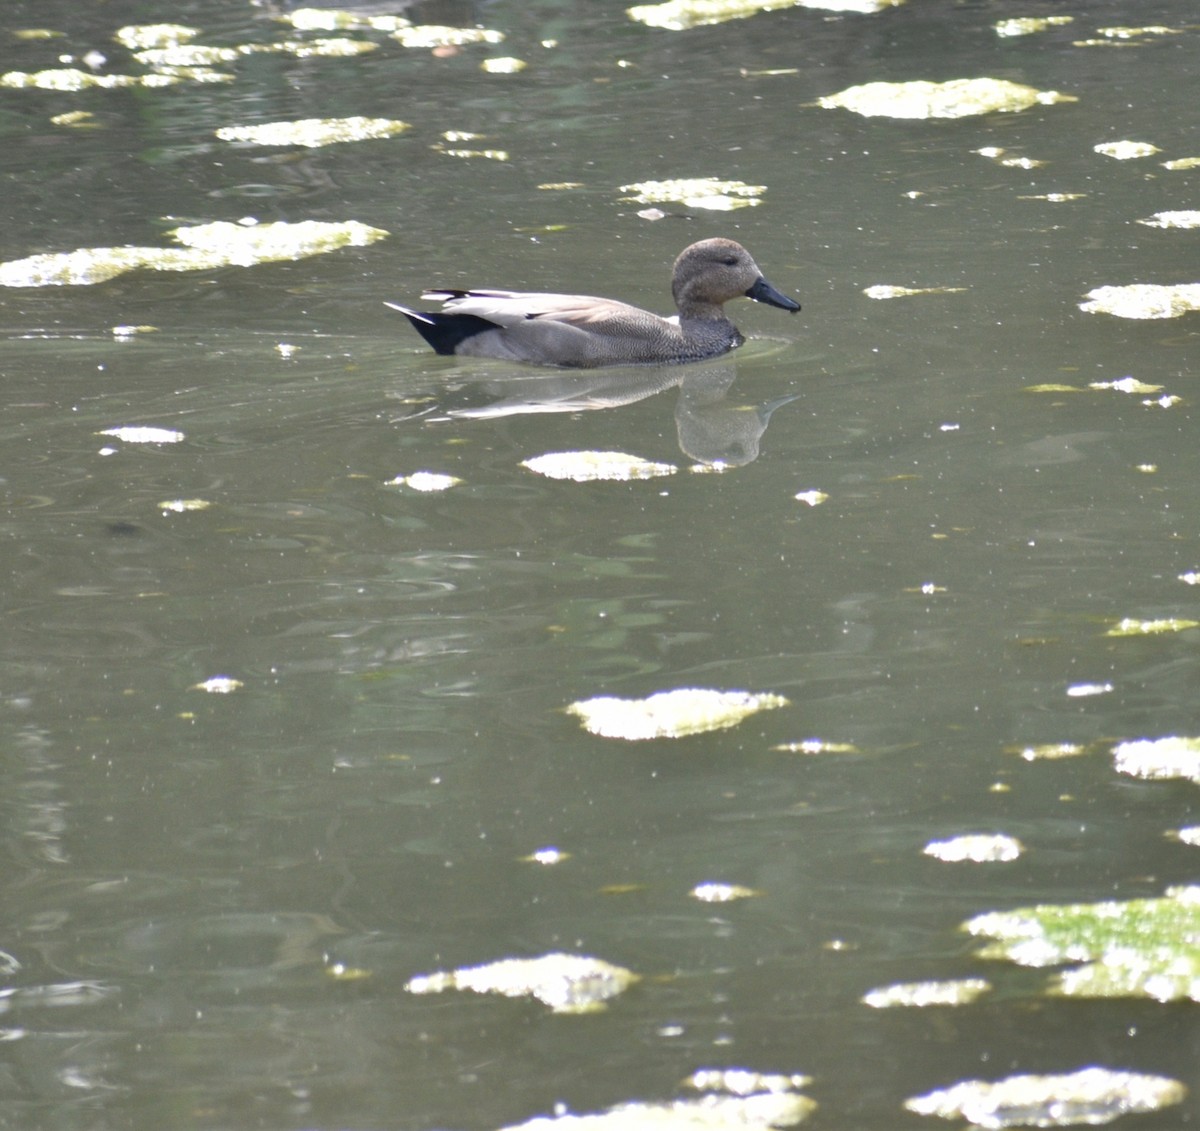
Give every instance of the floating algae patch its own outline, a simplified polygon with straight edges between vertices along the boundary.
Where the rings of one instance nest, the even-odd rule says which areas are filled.
[[[462,484],[462,479],[448,474],[425,471],[420,471],[405,475],[399,475],[385,482],[384,486],[406,486],[413,490],[424,493],[431,493],[440,492]]]
[[[749,1096],[762,1093],[772,1093],[779,1094],[793,1092],[812,1083],[812,1078],[802,1074],[760,1073],[751,1069],[737,1068],[704,1068],[697,1070],[683,1082],[685,1086],[698,1091],[723,1093],[741,1096]]]
[[[1116,745],[1113,750],[1115,769],[1120,773],[1147,780],[1185,779],[1200,783],[1200,737],[1169,736],[1155,739],[1141,739],[1122,742]]]
[[[232,677],[224,675],[216,675],[192,686],[189,690],[197,690],[212,694],[230,694],[244,687],[244,683]]]
[[[70,68],[55,68],[32,73],[11,72],[0,77],[0,87],[77,91],[89,88],[116,89],[139,86],[154,88],[169,86],[185,81],[216,82],[232,81],[232,76],[214,72],[208,68],[213,61],[226,61],[237,56],[240,50],[232,48],[187,48],[186,41],[199,34],[198,29],[173,24],[131,25],[117,29],[113,39],[134,52],[134,58],[153,67],[155,54],[177,51],[188,52],[172,66],[148,75],[102,74]]]
[[[861,14],[871,14],[904,4],[907,0],[796,0],[796,6],[823,11],[846,12]]]
[[[185,434],[179,431],[149,426],[140,426],[132,425],[113,427],[99,432],[96,434],[117,438],[125,443],[138,444],[153,444],[176,443],[185,440]]]
[[[872,990],[861,997],[863,1003],[874,1008],[920,1007],[970,1004],[992,989],[991,984],[987,980],[979,978],[966,978],[953,980],[900,983]]]
[[[633,21],[668,30],[686,30],[693,27],[716,24],[774,10],[795,7],[795,0],[670,0],[664,3],[634,6],[627,9],[627,14]]]
[[[1084,683],[1069,685],[1065,692],[1068,697],[1077,698],[1091,697],[1113,693],[1114,685],[1108,681],[1104,683]]]
[[[60,126],[81,128],[92,128],[96,125],[94,112],[79,110],[55,115],[50,118],[52,124]]]
[[[282,21],[289,23],[298,30],[313,31],[343,31],[366,30],[387,33],[404,47],[431,49],[480,43],[496,44],[504,40],[504,33],[481,28],[432,25],[414,25],[406,18],[394,15],[369,15],[345,10],[302,8],[280,17]]]
[[[1108,381],[1089,382],[1088,388],[1095,390],[1109,390],[1129,394],[1149,394],[1163,391],[1164,386],[1146,383],[1129,375],[1122,378]]]
[[[978,915],[963,925],[968,934],[992,940],[978,953],[984,958],[1007,959],[1023,966],[1040,967],[1077,963],[1082,964],[1054,975],[1049,990],[1055,995],[1091,998],[1143,997],[1162,1002],[1184,1000],[1200,1001],[1200,886],[1170,888],[1164,897],[1085,904],[1046,904]]]
[[[1174,285],[1140,284],[1101,286],[1085,294],[1086,301],[1078,305],[1081,310],[1092,313],[1104,313],[1119,317],[1134,319],[1161,319],[1178,317],[1184,314],[1200,310],[1200,283]]]
[[[1052,16],[1050,17],[1035,17],[1013,18],[1001,20],[993,25],[995,32],[1002,37],[1018,37],[1043,32],[1054,26],[1061,26],[1073,22],[1074,16]]]
[[[96,74],[74,68],[53,68],[35,72],[8,72],[0,75],[0,87],[15,89],[39,89],[66,92],[75,92],[89,88],[116,89],[135,87],[159,88],[177,84],[193,77],[186,74],[170,75],[155,73],[146,75]]]
[[[944,840],[929,842],[923,850],[923,854],[945,862],[972,862],[977,863],[1010,862],[1019,858],[1023,849],[1021,842],[1016,838],[1001,834],[968,834]]]
[[[505,37],[501,32],[480,28],[466,28],[431,25],[423,25],[399,29],[391,36],[404,47],[432,49],[440,47],[464,46],[478,43],[495,44],[502,42]]]
[[[389,234],[355,221],[341,223],[308,221],[295,223],[277,222],[264,224],[219,222],[175,229],[170,233],[184,248],[120,247],[82,249],[67,253],[42,254],[0,264],[0,286],[29,287],[96,284],[132,270],[186,271],[294,260],[334,251],[346,246],[365,246]]]
[[[698,884],[688,894],[699,902],[716,903],[734,902],[738,900],[761,896],[761,892],[742,885],[711,881]]]
[[[620,186],[619,191],[637,194],[622,199],[629,202],[646,204],[676,202],[688,207],[725,211],[758,205],[766,186],[748,184],[735,180],[723,180],[709,177],[675,179],[642,182]]]
[[[1135,618],[1124,618],[1104,632],[1106,637],[1127,637],[1171,634],[1199,627],[1200,622],[1181,618],[1166,618],[1146,620],[1139,620]]]
[[[196,512],[208,509],[213,505],[211,501],[201,498],[177,498],[168,500],[164,500],[158,503],[158,508],[166,514]]]
[[[388,32],[411,26],[411,21],[399,16],[368,16],[346,10],[302,8],[279,16],[280,20],[289,24],[298,30],[315,31],[354,30],[378,30]]]
[[[0,76],[0,86],[15,89],[30,88],[74,92],[86,89],[120,89],[134,87],[161,88],[187,81],[202,82],[233,82],[233,76],[210,70],[214,63],[231,61],[251,51],[279,49],[274,46],[250,45],[240,48],[221,48],[190,45],[185,41],[200,33],[195,29],[179,25],[162,24],[158,25],[133,25],[117,29],[114,39],[133,51],[135,60],[151,68],[153,73],[142,75],[112,73],[102,74],[68,67],[48,69],[36,72],[9,72]]]
[[[934,82],[920,80],[905,82],[875,82],[851,87],[838,93],[818,99],[817,104],[824,108],[843,108],[867,117],[882,116],[904,119],[951,119],[997,112],[1017,112],[1034,106],[1077,101],[1076,97],[1055,91],[1043,91],[1002,79],[977,78]]]
[[[639,976],[626,969],[592,957],[560,953],[551,953],[537,958],[523,959],[506,959],[480,966],[418,975],[406,983],[405,990],[415,994],[430,994],[452,989],[497,994],[509,997],[533,997],[559,1013],[583,1013],[605,1009],[607,1000],[619,994],[639,980]]]
[[[669,0],[669,2],[635,6],[627,9],[627,15],[636,22],[669,30],[686,30],[693,27],[716,24],[774,10],[797,7],[830,11],[869,14],[902,4],[905,0]]]
[[[549,453],[523,461],[520,465],[548,478],[580,482],[604,480],[623,481],[654,478],[674,474],[678,470],[675,465],[650,461],[620,451],[577,451]]]
[[[1127,160],[1144,158],[1161,152],[1160,148],[1150,143],[1127,140],[1113,141],[1092,146],[1095,153],[1119,160]]]
[[[1106,1124],[1128,1113],[1151,1112],[1181,1102],[1186,1094],[1185,1086],[1171,1078],[1091,1066],[1072,1073],[1052,1075],[1016,1075],[997,1081],[969,1080],[904,1101],[904,1108],[915,1113],[964,1120],[977,1126],[995,1129],[1014,1127],[1052,1127]]]
[[[235,76],[229,72],[219,71],[203,65],[192,66],[182,65],[157,67],[152,74],[146,76],[143,85],[149,87],[174,85],[185,82],[202,83],[230,83],[235,81]]]
[[[201,33],[198,29],[183,25],[163,24],[129,25],[119,28],[114,34],[114,40],[130,50],[141,50],[165,47],[182,43],[194,38]]]
[[[1141,225],[1164,228],[1190,229],[1200,227],[1200,210],[1176,210],[1159,212],[1148,218],[1136,221]]]
[[[33,287],[67,285],[92,285],[139,268],[169,271],[200,270],[209,264],[198,256],[185,250],[165,248],[111,247],[78,250],[73,252],[37,255],[0,264],[0,286],[17,287]]]
[[[1047,161],[1025,157],[1009,155],[1003,147],[993,146],[986,146],[972,152],[992,160],[1003,167],[1018,168],[1028,170],[1046,165]]]
[[[538,864],[544,866],[551,866],[568,861],[572,858],[572,854],[554,846],[544,846],[527,855],[518,858],[520,862]]]
[[[436,143],[429,148],[450,157],[464,159],[482,159],[506,162],[510,160],[509,151],[497,149],[475,149],[447,147],[441,143]]]
[[[628,1102],[598,1113],[574,1114],[567,1112],[553,1116],[537,1117],[517,1125],[506,1126],[498,1131],[763,1131],[794,1126],[806,1119],[816,1108],[816,1102],[800,1094],[757,1093],[746,1097],[714,1094],[662,1103]]]
[[[387,232],[354,221],[340,222],[306,221],[292,223],[283,221],[263,224],[219,222],[175,229],[171,234],[187,247],[208,252],[220,257],[225,263],[246,266],[261,262],[295,260],[329,252],[348,246],[366,246],[387,236]]]
[[[861,754],[859,748],[850,743],[832,742],[815,738],[776,745],[771,748],[773,751],[809,755],[834,754]]]
[[[967,291],[966,287],[936,287],[912,288],[894,285],[876,284],[863,289],[863,294],[872,299],[879,300],[920,295],[961,293]]]
[[[134,58],[143,65],[172,74],[196,68],[206,68],[218,63],[230,63],[249,56],[268,54],[289,54],[299,58],[317,57],[351,57],[378,50],[378,44],[368,41],[342,37],[304,41],[292,40],[270,43],[252,43],[229,47],[182,43],[144,49],[135,53]]]
[[[378,50],[378,44],[368,41],[337,37],[307,41],[286,41],[280,44],[263,45],[262,49],[268,51],[278,51],[293,55],[298,58],[320,57],[339,58],[353,57]],[[244,53],[253,54],[255,45],[247,45],[243,49]]]
[[[480,65],[481,69],[490,74],[515,74],[524,70],[527,65],[523,60],[513,57],[498,57],[484,60]]]
[[[640,700],[600,697],[574,703],[566,708],[567,712],[577,716],[586,730],[599,736],[638,740],[666,737],[678,737],[729,728],[758,712],[787,705],[789,701],[779,695],[691,688],[660,692]]]
[[[266,146],[281,146],[296,145],[308,148],[315,148],[340,143],[392,137],[411,128],[409,123],[393,119],[354,116],[345,118],[317,118],[267,123],[257,125],[224,127],[215,131],[215,136],[220,140]]]
[[[234,47],[218,47],[195,44],[172,44],[168,46],[144,49],[135,53],[135,59],[144,65],[153,68],[184,68],[207,67],[235,61],[244,56],[248,51]],[[255,45],[259,51],[267,45]]]
[[[1146,26],[1120,26],[1106,27],[1098,29],[1099,34],[1107,39],[1114,40],[1134,40],[1146,37],[1164,36],[1182,34],[1182,29],[1176,29],[1161,25],[1150,25]]]
[[[553,1117],[539,1117],[500,1131],[765,1131],[798,1125],[817,1109],[816,1103],[798,1091],[812,1081],[802,1074],[762,1073],[747,1068],[701,1068],[682,1082],[686,1089],[703,1094],[664,1102],[627,1102],[598,1113],[574,1114],[564,1111]]]
[[[1016,753],[1023,759],[1027,761],[1042,761],[1057,760],[1081,756],[1087,752],[1087,747],[1082,744],[1067,742],[1028,745],[1008,748],[1009,752]]]

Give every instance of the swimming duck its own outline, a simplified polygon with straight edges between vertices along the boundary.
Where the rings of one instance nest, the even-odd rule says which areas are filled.
[[[668,319],[619,301],[597,297],[481,289],[432,289],[421,297],[444,303],[442,312],[422,312],[394,303],[384,304],[403,313],[438,354],[491,358],[546,365],[583,368],[625,364],[663,364],[690,362],[717,357],[741,345],[745,339],[724,313],[723,303],[742,296],[795,313],[802,307],[769,284],[751,256],[740,244],[726,238],[710,238],[691,244],[675,259],[672,290],[678,313]]]

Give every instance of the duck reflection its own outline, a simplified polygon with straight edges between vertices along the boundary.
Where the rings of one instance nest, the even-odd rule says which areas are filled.
[[[676,367],[614,368],[600,370],[539,372],[514,376],[507,370],[503,377],[472,384],[458,392],[458,403],[441,405],[432,419],[494,419],[507,416],[611,409],[633,404],[675,387],[679,389],[674,412],[679,447],[684,454],[701,465],[734,467],[749,464],[759,456],[761,438],[776,409],[798,398],[798,393],[755,404],[729,398],[738,371],[730,361]],[[495,399],[475,404],[481,392]]]
[[[755,405],[731,400],[728,394],[736,376],[733,364],[711,364],[692,368],[680,383],[675,417],[679,446],[686,455],[702,465],[745,466],[758,458],[761,439],[776,409],[797,399],[800,394],[792,394]]]

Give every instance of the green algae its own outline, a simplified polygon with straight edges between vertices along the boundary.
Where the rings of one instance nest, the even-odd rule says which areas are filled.
[[[365,246],[389,234],[352,220],[343,223],[307,221],[298,223],[238,224],[223,222],[175,228],[170,234],[181,244],[182,248],[133,246],[82,248],[71,252],[40,254],[0,264],[0,287],[35,287],[97,284],[133,270],[180,272],[293,260],[330,252],[348,246]]]
[[[843,108],[867,117],[883,116],[901,119],[951,119],[997,112],[1017,112],[1034,106],[1077,101],[1076,97],[1055,91],[1043,91],[1003,79],[975,78],[935,82],[920,80],[904,82],[874,82],[851,87],[835,94],[819,98],[816,104],[824,108]]]
[[[630,740],[642,740],[664,737],[679,737],[729,728],[758,712],[788,705],[788,700],[779,695],[692,688],[660,692],[639,700],[604,696],[574,703],[565,709],[580,718],[582,726],[593,734]]]
[[[317,148],[335,144],[392,137],[412,128],[409,123],[394,119],[354,116],[343,118],[315,118],[264,123],[253,125],[224,127],[214,131],[219,140],[265,146],[298,146],[308,148]]]
[[[1039,967],[1076,964],[1053,977],[1049,991],[1055,995],[1091,998],[1142,997],[1162,1002],[1183,1000],[1200,1001],[1200,886],[1169,888],[1164,897],[1076,904],[1046,904],[978,915],[963,925],[970,935],[990,940],[979,953],[984,958],[1009,960],[1024,966]]]

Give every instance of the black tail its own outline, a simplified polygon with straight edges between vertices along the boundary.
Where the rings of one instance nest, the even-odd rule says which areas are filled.
[[[480,333],[496,328],[495,324],[477,316],[465,314],[449,314],[418,312],[397,304],[384,304],[402,313],[430,346],[440,355],[454,355],[462,342]]]

